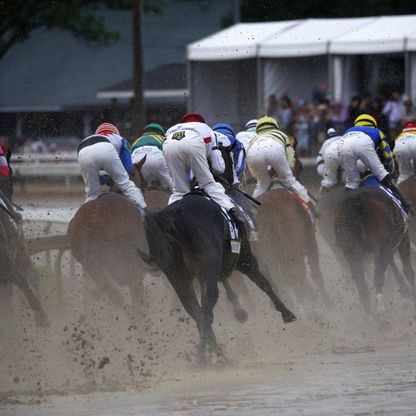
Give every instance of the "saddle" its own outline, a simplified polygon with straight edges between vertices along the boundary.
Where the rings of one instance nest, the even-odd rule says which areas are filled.
[[[212,199],[203,189],[197,188],[193,188],[190,192],[184,195],[184,197],[191,196],[191,195],[195,196],[199,196],[210,200],[220,207],[222,215],[227,225],[229,239],[230,241],[231,252],[235,254],[239,254],[241,247],[241,234],[236,223],[234,218],[227,212],[225,208],[222,207],[214,201]]]

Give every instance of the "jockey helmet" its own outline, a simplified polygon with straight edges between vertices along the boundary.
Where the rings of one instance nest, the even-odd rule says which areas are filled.
[[[269,130],[278,130],[279,126],[275,118],[267,116],[259,119],[256,125],[256,133]]]
[[[245,128],[246,131],[253,131],[253,133],[256,129],[256,126],[258,121],[257,119],[253,119],[251,120],[250,120],[246,123]]]
[[[336,130],[332,127],[327,130],[327,137],[328,139],[336,136],[337,134]]]
[[[107,135],[108,134],[115,134],[120,135],[119,131],[116,126],[110,123],[101,123],[97,128],[95,132],[95,134]]]
[[[416,131],[416,122],[414,121],[408,121],[404,126],[403,130],[404,132],[407,131]]]
[[[146,132],[151,132],[164,136],[165,132],[165,131],[163,128],[163,127],[156,123],[151,123],[145,126],[143,131]]]
[[[233,128],[227,123],[216,123],[212,128],[213,130],[234,138],[236,134]]]
[[[181,122],[183,123],[192,122],[196,122],[205,123],[205,121],[204,117],[200,114],[196,112],[189,112],[182,117]]]
[[[361,114],[356,118],[354,122],[354,126],[364,126],[376,128],[377,127],[377,123],[375,119],[371,115],[367,114]]]

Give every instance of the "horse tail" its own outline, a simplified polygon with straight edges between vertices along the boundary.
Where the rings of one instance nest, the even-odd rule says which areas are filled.
[[[347,195],[347,196],[341,205],[335,221],[335,232],[337,245],[346,249],[351,253],[357,253],[361,251],[364,245],[363,226],[364,225],[363,218],[363,210],[365,202],[360,196],[360,194],[352,195]]]
[[[146,237],[149,248],[149,259],[151,263],[156,263],[162,270],[164,265],[167,265],[174,254],[173,243],[170,237],[170,233],[164,231],[165,229],[164,225],[169,225],[169,221],[162,216],[160,212],[155,214],[147,214],[144,225],[145,227]]]

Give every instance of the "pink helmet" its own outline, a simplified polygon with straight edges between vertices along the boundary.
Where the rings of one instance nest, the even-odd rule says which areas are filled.
[[[120,135],[119,131],[116,126],[110,123],[101,123],[97,128],[95,132],[95,134],[99,134],[103,135],[114,134]]]

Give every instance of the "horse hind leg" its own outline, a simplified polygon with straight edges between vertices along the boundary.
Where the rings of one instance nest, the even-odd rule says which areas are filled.
[[[42,307],[41,303],[34,293],[27,280],[25,276],[19,272],[15,272],[15,278],[14,282],[18,288],[19,287],[25,296],[31,308],[34,312],[34,317],[36,326],[41,327],[47,327],[51,325],[48,318]]]
[[[358,291],[359,297],[364,307],[365,311],[369,314],[371,309],[370,306],[370,294],[369,289],[365,280],[365,275],[363,269],[364,265],[361,256],[357,255],[358,256],[352,256],[347,258],[348,262],[350,266],[351,274],[352,278],[356,285]]]
[[[399,253],[403,267],[404,275],[410,286],[411,294],[414,301],[416,304],[416,294],[415,275],[413,267],[411,261],[411,245],[408,231],[403,237],[401,242],[398,248]]]
[[[247,240],[243,240],[240,257],[237,264],[237,270],[247,275],[247,277],[251,280],[264,292],[268,295],[274,305],[276,310],[280,312],[285,323],[289,323],[295,321],[296,319],[295,315],[285,306],[273,289],[270,283],[266,278],[259,270],[257,261],[254,255],[252,254],[250,246]]]
[[[226,294],[228,299],[231,303],[233,306],[233,310],[234,318],[235,318],[237,322],[242,323],[247,321],[248,317],[248,313],[242,308],[237,295],[233,290],[228,280],[225,280],[221,282],[226,291]]]

